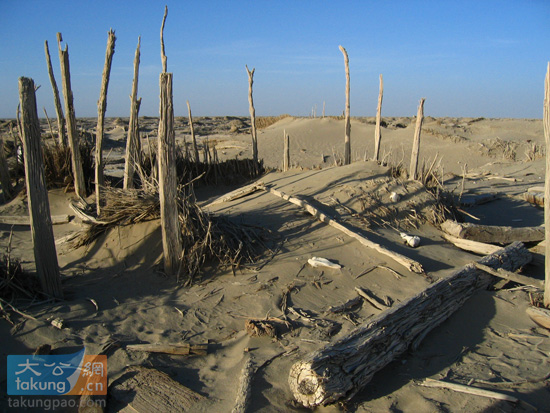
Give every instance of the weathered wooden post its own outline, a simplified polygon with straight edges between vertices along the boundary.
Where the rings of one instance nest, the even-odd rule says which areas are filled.
[[[543,109],[543,126],[546,145],[546,164],[545,187],[545,200],[544,204],[545,220],[545,237],[546,241],[545,254],[545,283],[543,304],[546,308],[550,308],[550,204],[550,132],[550,61],[547,66],[547,71],[545,81],[544,108]]]
[[[325,118],[325,103],[327,102],[323,101],[323,105],[322,118]]]
[[[420,142],[421,131],[423,119],[423,107],[425,98],[421,98],[418,109],[413,145],[409,173],[409,180],[415,180],[417,171]]]
[[[247,71],[249,83],[248,95],[249,105],[249,109],[251,120],[251,133],[252,139],[253,159],[255,172],[258,173],[258,157],[257,136],[255,116],[255,110],[253,100],[253,79],[255,68],[252,69],[252,71],[249,70],[247,65],[245,65]]]
[[[348,55],[346,49],[341,46],[338,46],[344,57],[346,78],[346,94],[345,117],[345,143],[344,164],[347,165],[351,163],[351,149],[350,138],[351,134],[350,113],[350,83],[349,60]]]
[[[158,133],[158,154],[159,190],[162,233],[164,268],[166,274],[171,275],[177,274],[179,267],[179,260],[182,250],[181,233],[178,220],[177,191],[177,177],[175,161],[175,139],[173,113],[172,80],[172,73],[161,73],[160,78],[160,115]]]
[[[160,32],[161,54],[162,65],[163,69],[163,73],[167,73],[167,58],[165,52],[163,33],[168,11],[167,5],[165,5],[165,9],[161,26]]]
[[[380,73],[379,80],[380,84],[379,89],[379,93],[377,111],[376,119],[375,134],[374,138],[375,138],[374,160],[379,162],[379,156],[381,136],[381,112],[383,96],[383,77]]]
[[[141,99],[137,99],[139,73],[140,55],[140,37],[138,37],[138,42],[135,54],[134,65],[134,74],[132,86],[132,92],[130,97],[131,103],[131,108],[127,139],[125,167],[124,171],[123,184],[123,189],[133,188],[134,184],[133,180],[135,172],[135,164],[140,162],[140,152],[141,154],[138,119],[139,110]]]
[[[197,164],[200,162],[199,157],[199,153],[196,140],[192,115],[189,101],[187,99],[188,114],[190,130],[192,141],[193,146],[194,160]]]
[[[19,84],[20,103],[22,110],[22,129],[25,171],[28,205],[36,268],[44,293],[57,298],[62,298],[62,288],[51,221],[51,217],[45,178],[41,144],[41,136],[37,111],[34,81],[28,78],[20,77]]]
[[[289,136],[286,132],[286,130],[284,130],[284,148],[283,167],[283,171],[287,172],[290,166],[290,159],[289,140]]]
[[[65,50],[62,50],[61,45],[62,37],[61,33],[57,33],[57,37],[61,70],[64,99],[68,134],[68,141],[71,152],[72,168],[74,179],[75,193],[81,197],[86,197],[86,192],[85,183],[79,146],[79,137],[76,128],[76,120],[73,101],[73,96],[71,87],[69,57],[68,45],[65,45]]]
[[[95,165],[95,182],[96,200],[97,214],[99,217],[101,210],[100,188],[104,185],[103,167],[104,169],[102,154],[103,146],[105,113],[107,106],[107,94],[111,68],[113,53],[114,55],[116,37],[114,32],[111,28],[108,34],[108,38],[106,50],[105,60],[101,86],[100,97],[98,103],[98,119],[96,131]]]
[[[13,195],[11,182],[10,178],[8,165],[4,153],[4,141],[0,136],[0,182],[5,202],[11,199]]]
[[[59,95],[59,92],[56,81],[54,76],[49,49],[47,39],[45,42],[45,53],[49,76],[52,87],[54,99],[54,104],[56,109],[58,129],[58,138],[59,144],[63,147],[67,147],[67,137],[65,127],[65,119]]]

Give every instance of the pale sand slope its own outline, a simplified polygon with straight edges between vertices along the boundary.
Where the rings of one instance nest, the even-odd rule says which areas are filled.
[[[281,316],[279,304],[283,291],[291,288],[289,305],[321,318],[328,306],[340,304],[355,296],[354,287],[366,287],[379,296],[388,296],[399,303],[430,285],[426,277],[406,271],[403,267],[303,213],[299,208],[263,192],[210,209],[246,223],[265,227],[275,233],[269,244],[279,252],[260,269],[244,269],[233,275],[230,270],[206,269],[202,280],[189,288],[180,288],[160,273],[157,265],[162,253],[158,220],[112,231],[89,247],[74,251],[58,248],[67,302],[34,307],[27,311],[41,320],[51,316],[64,318],[68,327],[62,331],[27,320],[16,330],[0,319],[2,364],[7,354],[30,354],[37,346],[48,342],[59,352],[72,350],[85,345],[89,354],[102,353],[110,342],[121,345],[108,348],[109,382],[117,379],[128,365],[144,365],[165,371],[176,380],[207,397],[194,411],[231,411],[247,347],[256,365],[296,347],[290,354],[277,357],[254,375],[250,411],[294,411],[287,382],[290,366],[308,352],[351,331],[353,322],[338,316],[326,317],[342,325],[334,337],[290,315],[297,328],[276,340],[248,337],[244,332],[244,320],[249,317]],[[526,407],[444,390],[419,387],[414,380],[429,377],[464,383],[472,379],[495,381],[518,381],[546,376],[549,368],[550,337],[548,331],[536,327],[524,313],[530,298],[523,290],[480,291],[455,314],[426,337],[419,350],[406,355],[384,369],[347,405],[350,411],[428,411],[531,411]],[[422,263],[431,277],[443,277],[477,257],[443,242],[437,229],[428,224],[409,231],[422,237],[422,245],[415,251],[403,245],[396,230],[375,228],[370,231],[336,206],[334,199],[356,211],[370,192],[378,193],[383,204],[389,205],[389,191],[410,191],[410,200],[423,200],[423,192],[414,184],[396,183],[387,179],[388,169],[371,162],[356,162],[349,166],[333,168],[332,153],[343,154],[343,122],[330,119],[285,119],[259,133],[259,153],[267,166],[277,167],[281,161],[283,128],[291,135],[292,163],[308,167],[320,164],[321,155],[326,155],[324,169],[271,172],[261,180],[291,195],[300,195],[334,213],[371,239]],[[467,210],[484,223],[519,226],[542,224],[542,211],[518,199],[527,187],[543,183],[544,160],[525,161],[526,139],[542,144],[542,122],[525,120],[473,120],[447,119],[425,121],[424,127],[462,138],[439,138],[425,132],[422,136],[421,158],[431,159],[439,151],[446,185],[458,194],[462,189],[462,180],[446,172],[461,173],[466,162],[469,172],[491,172],[491,177],[464,179],[464,191],[497,191],[506,194],[501,200]],[[153,355],[125,350],[126,343],[205,343],[212,342],[209,356],[195,357]],[[407,168],[414,126],[406,119],[387,120],[389,124],[403,123],[406,128],[383,128],[383,149]],[[543,382],[493,389],[515,395],[544,411],[550,404],[550,392]],[[236,149],[245,157],[251,147],[247,133],[229,134],[224,130],[213,131],[207,138],[219,140],[219,152],[234,158]],[[356,160],[372,153],[374,125],[352,122],[352,151]],[[22,258],[25,268],[33,269],[33,255],[28,227],[14,227],[13,255]],[[314,255],[340,262],[342,270],[319,269],[303,265]],[[53,214],[69,213],[66,194],[55,190],[49,195]],[[2,215],[22,215],[27,212],[21,198],[1,207]],[[356,313],[355,323],[365,322],[379,311],[365,303]],[[81,228],[77,222],[53,227],[57,238]],[[366,268],[380,264],[393,268],[403,276],[399,279],[382,267],[356,279]],[[10,226],[0,224],[2,249],[6,247]],[[543,268],[530,265],[524,273],[542,278]],[[213,189],[197,189],[200,199],[212,198]],[[123,139],[124,129],[112,129],[112,138]],[[488,178],[496,176],[516,177],[516,182]],[[506,151],[511,145],[516,147],[516,161]],[[187,132],[182,122],[177,134],[181,140]],[[318,411],[339,411],[340,406],[327,406]],[[0,368],[0,382],[6,379],[4,363]],[[112,147],[124,148],[117,140]],[[99,304],[97,312],[90,298]]]

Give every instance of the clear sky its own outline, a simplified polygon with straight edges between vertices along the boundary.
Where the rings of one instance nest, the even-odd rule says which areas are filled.
[[[37,92],[39,117],[45,108],[53,119],[55,113],[44,53],[44,41],[48,40],[57,82],[61,89],[56,33],[61,32],[69,48],[76,117],[96,116],[108,29],[114,28],[117,38],[108,95],[107,116],[129,116],[134,52],[140,34],[142,46],[138,96],[143,97],[140,115],[158,116],[158,81],[161,68],[159,32],[165,3],[169,9],[164,38],[169,72],[174,72],[174,103],[176,116],[187,114],[185,100],[190,101],[194,115],[248,115],[248,80],[244,64],[255,69],[254,96],[257,115],[309,115],[315,105],[319,116],[326,101],[326,115],[341,114],[345,103],[345,82],[344,61],[339,44],[347,49],[350,58],[352,116],[375,116],[380,73],[384,76],[383,116],[415,116],[419,99],[425,97],[425,116],[448,116],[541,118],[544,78],[550,55],[550,0],[411,0],[345,1],[183,0],[162,2],[151,0],[123,1],[0,0],[0,117],[15,117],[18,100],[18,76],[31,77],[41,87]]]

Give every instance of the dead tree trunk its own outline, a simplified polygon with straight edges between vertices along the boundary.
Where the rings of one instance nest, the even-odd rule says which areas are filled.
[[[130,97],[131,103],[131,108],[127,139],[126,155],[123,184],[123,189],[133,188],[134,184],[133,180],[135,172],[135,166],[139,161],[141,149],[140,144],[138,121],[138,115],[140,104],[137,99],[138,87],[140,56],[140,38],[139,36],[134,61],[134,74],[132,86],[132,92]]]
[[[28,78],[20,77],[19,84],[20,103],[22,110],[22,128],[27,195],[31,229],[37,273],[44,293],[57,298],[63,298],[60,275],[52,227],[50,209],[44,171],[41,138],[36,102],[34,81]]]
[[[454,312],[479,288],[487,288],[491,277],[477,270],[474,264],[469,264],[459,270],[452,275],[433,284],[420,293],[394,307],[383,312],[366,324],[360,326],[344,337],[312,353],[292,366],[289,377],[289,383],[295,398],[305,406],[310,407],[333,402],[343,398],[349,399],[366,385],[376,372],[401,355],[411,346],[415,349],[427,333],[444,321]],[[484,257],[480,263],[492,268],[504,268],[508,270],[515,270],[529,262],[531,255],[522,243],[514,243],[494,254]]]
[[[65,120],[61,103],[58,89],[54,75],[51,60],[49,49],[47,40],[45,43],[45,53],[49,76],[52,87],[57,117],[58,129],[58,138],[59,144],[63,147],[67,147],[67,137],[65,127]]]
[[[166,4],[161,26],[160,33],[161,55],[162,65],[163,69],[163,73],[167,73],[167,58],[165,53],[164,36],[163,38],[164,28],[168,12],[168,9]]]
[[[65,103],[65,109],[68,134],[68,141],[71,152],[72,168],[74,180],[75,193],[81,197],[86,197],[86,190],[79,145],[79,137],[76,128],[76,120],[73,101],[73,96],[71,87],[69,57],[68,45],[65,46],[65,50],[61,50],[61,45],[62,37],[61,33],[57,33],[58,46],[62,78],[63,91]]]
[[[447,220],[441,224],[441,229],[451,235],[463,239],[486,243],[496,243],[507,244],[514,241],[529,242],[541,241],[545,239],[545,230],[543,226],[535,227],[520,227],[498,226],[481,225],[470,223],[459,223],[451,220]]]
[[[351,163],[351,149],[350,138],[351,134],[350,111],[350,83],[349,60],[348,55],[346,49],[341,46],[338,46],[344,57],[346,78],[346,93],[345,116],[345,143],[344,164],[347,165]]]
[[[290,157],[289,140],[289,136],[286,132],[286,129],[284,132],[284,148],[283,167],[283,171],[287,172],[290,166]]]
[[[102,153],[103,149],[104,127],[105,114],[107,106],[107,96],[112,60],[115,49],[115,43],[116,39],[114,31],[111,29],[108,33],[108,40],[106,50],[104,69],[103,71],[100,95],[98,103],[98,119],[96,131],[95,165],[95,182],[96,198],[97,214],[99,217],[101,206],[100,189],[104,184],[103,168],[104,168]]]
[[[545,187],[545,200],[550,200],[550,61],[547,66],[547,72],[545,80],[545,86],[543,118],[543,126],[546,145],[546,164]],[[546,201],[544,210],[545,222],[545,235],[546,239],[545,256],[545,277],[544,302],[545,307],[550,308],[550,206],[550,202]]]
[[[416,126],[415,130],[411,160],[409,171],[409,180],[415,180],[417,172],[420,143],[421,131],[423,119],[423,107],[425,99],[426,98],[422,98],[419,104],[416,122]]]
[[[192,141],[193,146],[194,160],[197,164],[200,162],[199,157],[199,153],[195,134],[193,120],[189,101],[187,101],[188,113],[190,130]]]
[[[179,267],[179,261],[182,250],[181,236],[178,218],[177,191],[177,177],[175,161],[175,142],[172,85],[172,73],[161,73],[160,78],[160,115],[158,133],[158,154],[159,190],[162,233],[164,268],[166,274],[171,275],[177,274]]]
[[[374,138],[375,138],[374,160],[379,162],[379,156],[381,137],[381,112],[383,96],[383,77],[381,73],[379,79],[380,80],[379,93],[377,111],[376,119],[375,134]]]
[[[245,65],[247,71],[249,82],[248,96],[249,104],[249,109],[251,120],[251,130],[252,142],[253,158],[254,166],[256,174],[258,173],[258,155],[257,136],[255,114],[255,110],[253,100],[253,79],[255,68],[252,69],[252,71],[249,70],[247,65]]]
[[[3,196],[5,201],[11,200],[13,193],[9,171],[8,165],[4,153],[4,141],[0,136],[0,184],[2,187]]]

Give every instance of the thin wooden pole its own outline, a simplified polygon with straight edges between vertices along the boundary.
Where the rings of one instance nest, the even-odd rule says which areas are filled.
[[[544,297],[543,301],[545,307],[550,308],[550,204],[550,136],[550,61],[547,66],[547,71],[545,79],[544,110],[543,108],[543,127],[546,145],[546,164],[545,187],[545,201],[544,205],[545,219],[545,236],[546,240],[545,255],[545,280]]]
[[[325,103],[327,102],[323,101],[323,108],[322,117],[325,118]]]
[[[81,197],[86,197],[86,192],[85,183],[82,166],[81,156],[79,146],[79,139],[76,128],[76,120],[73,101],[73,96],[71,86],[69,57],[68,44],[65,45],[65,50],[62,50],[61,45],[62,37],[61,33],[57,33],[57,37],[61,70],[64,100],[65,100],[65,109],[68,133],[68,141],[71,152],[72,168],[74,179],[75,193]]]
[[[26,186],[31,229],[37,273],[44,293],[57,298],[63,298],[60,275],[52,227],[50,209],[44,171],[40,129],[37,110],[34,81],[29,78],[20,77],[19,82],[19,92],[22,111],[22,124]]]
[[[339,45],[339,48],[342,53],[344,57],[345,68],[346,78],[346,94],[345,117],[345,145],[344,164],[347,165],[351,163],[351,150],[350,139],[351,135],[350,112],[350,81],[349,60],[348,55],[346,49]]]
[[[59,144],[63,147],[67,147],[67,137],[65,127],[65,119],[60,99],[59,92],[56,81],[54,76],[48,44],[47,39],[45,42],[45,53],[49,76],[52,87],[54,99],[54,104],[56,109],[58,128],[58,138]]]
[[[199,155],[194,128],[193,120],[189,101],[187,99],[188,114],[190,130],[192,139],[194,158],[195,163],[199,163],[200,162]]]
[[[415,180],[417,171],[418,164],[418,160],[420,144],[421,131],[423,119],[423,109],[425,98],[422,98],[419,104],[416,122],[416,126],[415,131],[411,159],[409,175],[409,180]]]
[[[161,26],[160,33],[161,53],[161,57],[163,69],[163,73],[167,73],[167,58],[165,52],[164,40],[163,36],[165,23],[167,17],[168,11],[167,5],[166,4]]]
[[[177,177],[175,161],[175,142],[172,85],[172,73],[161,73],[160,78],[160,115],[158,133],[158,154],[159,188],[162,233],[164,270],[167,275],[177,275],[179,267],[179,260],[182,250],[182,245],[180,229],[178,218],[177,193]]]
[[[290,159],[289,140],[289,136],[286,132],[286,130],[284,130],[284,150],[283,167],[283,171],[287,172],[290,166]]]
[[[379,89],[379,93],[377,111],[376,120],[375,133],[375,137],[374,135],[375,141],[374,160],[379,161],[379,156],[381,136],[381,112],[383,96],[383,77],[380,73],[379,80],[380,84]]]
[[[101,86],[100,97],[98,103],[98,119],[96,131],[95,165],[95,182],[96,200],[97,214],[99,217],[101,210],[100,188],[104,185],[104,178],[103,171],[104,167],[102,154],[104,133],[105,114],[107,107],[107,94],[113,55],[115,50],[116,37],[114,32],[111,28],[108,34],[108,38]]]
[[[0,136],[0,184],[2,187],[3,196],[5,201],[11,200],[13,193],[10,177],[8,165],[4,153],[4,141]]]
[[[252,69],[252,71],[249,70],[247,65],[245,65],[247,71],[249,83],[248,95],[249,105],[249,109],[251,120],[251,133],[252,139],[253,159],[255,171],[257,172],[258,164],[258,157],[257,136],[255,114],[255,110],[253,100],[253,79],[255,68]]]
[[[134,184],[133,180],[135,172],[135,164],[139,162],[140,148],[139,129],[137,124],[138,118],[139,106],[137,97],[138,89],[139,68],[140,60],[140,37],[138,37],[138,43],[136,49],[134,63],[134,74],[132,86],[132,90],[130,98],[131,102],[131,107],[127,138],[125,167],[124,171],[123,186],[124,189],[133,188]]]

